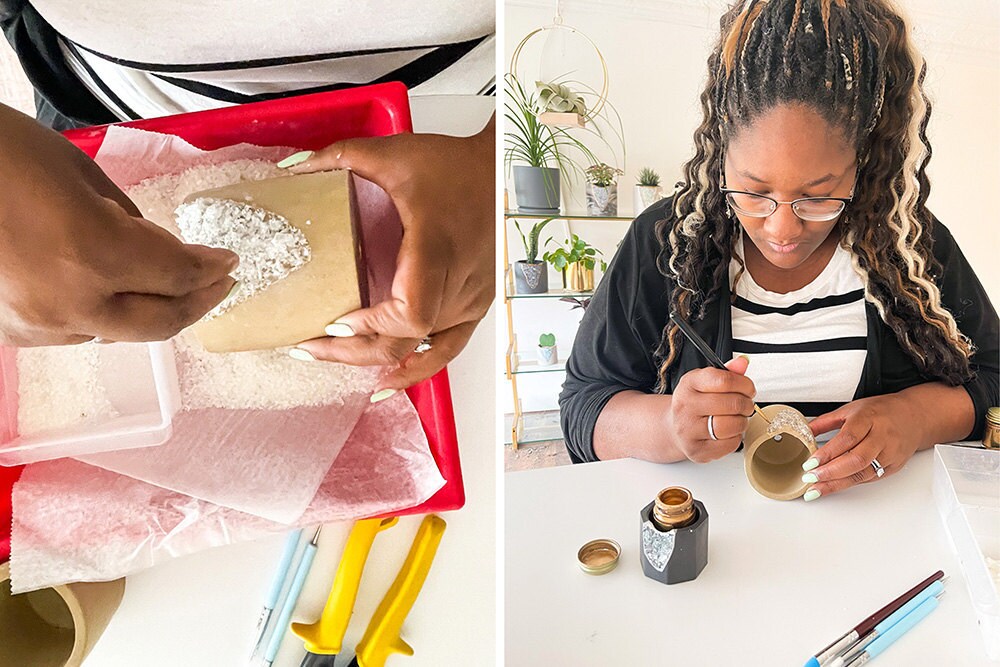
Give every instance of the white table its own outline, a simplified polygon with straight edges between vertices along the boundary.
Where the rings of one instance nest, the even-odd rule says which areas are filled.
[[[874,661],[883,667],[923,665],[989,665],[956,555],[952,552],[931,496],[932,451],[919,452],[903,471],[887,479],[814,501],[777,502],[757,495],[745,479],[741,453],[707,465],[688,463],[661,465],[624,460],[506,474],[505,481],[505,652],[507,664],[522,667],[550,665],[598,666],[796,666],[867,616],[939,568],[950,576],[939,608]],[[696,580],[668,586],[644,577],[638,560],[639,512],[663,486],[684,485],[706,506],[710,519],[708,565]],[[598,537],[613,538],[623,547],[617,569],[603,576],[588,576],[576,565],[576,552],[585,542]]]

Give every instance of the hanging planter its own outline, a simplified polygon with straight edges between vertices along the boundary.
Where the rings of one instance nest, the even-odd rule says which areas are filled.
[[[585,126],[586,105],[582,97],[577,93],[567,86],[556,82],[548,83],[536,81],[536,89],[538,93],[538,101],[544,111],[538,114],[538,121],[546,125],[557,127],[574,127],[581,128]]]

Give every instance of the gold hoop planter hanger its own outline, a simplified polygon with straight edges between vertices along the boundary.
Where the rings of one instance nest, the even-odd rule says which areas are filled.
[[[557,112],[547,111],[538,115],[538,121],[545,125],[561,127],[584,127],[587,122],[592,120],[598,116],[606,103],[609,89],[609,82],[607,64],[602,53],[594,41],[585,34],[575,28],[563,24],[561,17],[557,16],[552,24],[538,28],[528,33],[515,48],[511,57],[509,72],[516,76],[518,62],[523,48],[532,38],[542,33],[557,30],[563,30],[579,36],[586,40],[594,49],[599,59],[602,71],[603,80],[596,104],[583,115],[572,112]]]

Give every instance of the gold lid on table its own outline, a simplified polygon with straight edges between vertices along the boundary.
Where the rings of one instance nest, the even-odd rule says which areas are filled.
[[[621,551],[620,545],[612,539],[596,539],[585,544],[579,549],[577,557],[579,565],[584,572],[594,575],[602,575],[614,569],[617,565]]]

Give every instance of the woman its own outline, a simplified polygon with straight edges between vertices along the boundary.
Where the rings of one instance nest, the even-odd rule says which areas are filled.
[[[804,467],[808,501],[898,472],[915,452],[937,443],[980,437],[987,407],[998,403],[998,325],[996,311],[948,230],[927,209],[929,144],[925,131],[931,108],[921,86],[925,70],[902,19],[885,0],[750,0],[722,17],[720,38],[708,61],[710,77],[701,97],[704,119],[695,134],[696,153],[676,194],[637,217],[594,296],[578,334],[561,398],[563,433],[576,462],[629,456],[658,462],[715,460],[739,448],[754,404],[787,403],[802,409],[816,435],[841,429]],[[729,371],[713,369],[667,319],[672,311],[686,319],[725,360]]]
[[[0,225],[0,342],[23,346],[79,343],[97,337],[112,340],[164,340],[201,317],[230,292],[236,259],[231,252],[182,244],[143,220],[128,198],[89,160],[52,130],[181,113],[386,81],[403,81],[415,94],[491,95],[494,76],[494,4],[486,1],[428,0],[398,8],[394,3],[354,3],[308,0],[252,5],[235,0],[125,4],[104,0],[0,0],[0,25],[35,89],[38,123],[0,104],[0,182],[5,183]],[[434,374],[461,351],[492,302],[495,193],[493,119],[481,133],[465,138],[425,134],[345,141],[315,154],[297,154],[280,164],[299,172],[347,167],[386,189],[400,211],[405,233],[390,301],[346,315],[327,331],[332,336],[303,343],[306,358],[396,367],[381,380],[375,395],[382,398]],[[426,354],[411,354],[427,336],[434,340]]]

